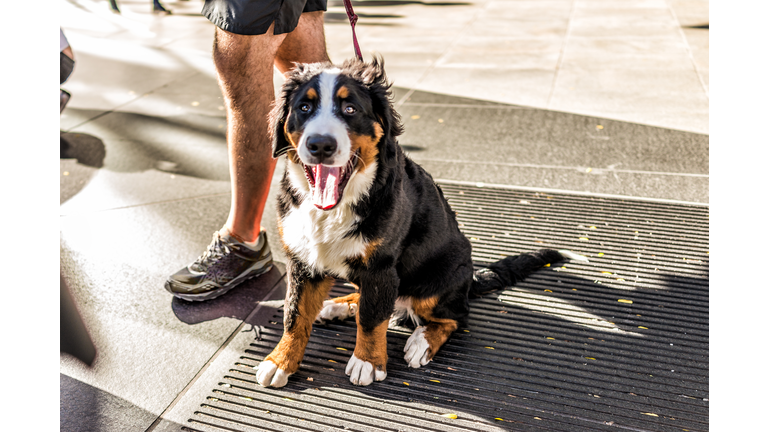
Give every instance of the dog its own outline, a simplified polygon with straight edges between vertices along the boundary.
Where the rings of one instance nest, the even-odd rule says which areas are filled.
[[[329,64],[298,64],[289,74],[270,117],[274,157],[286,156],[286,169],[281,181],[278,202],[278,229],[287,258],[288,291],[284,303],[284,334],[276,347],[258,366],[257,381],[261,386],[282,387],[299,368],[314,322],[355,317],[357,324],[356,347],[345,369],[352,384],[365,386],[387,378],[386,332],[391,323],[409,319],[417,326],[405,345],[405,362],[414,369],[428,364],[453,332],[465,323],[469,312],[469,298],[510,286],[544,265],[570,258],[584,258],[567,251],[543,250],[505,258],[476,273],[473,268],[470,241],[460,232],[456,217],[433,178],[404,154],[396,139],[403,131],[400,116],[393,108],[391,92],[381,57],[368,62],[348,60],[340,68]],[[336,278],[351,281],[359,290],[347,296],[325,300]]]

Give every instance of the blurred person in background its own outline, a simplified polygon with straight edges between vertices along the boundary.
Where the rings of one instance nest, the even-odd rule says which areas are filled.
[[[152,0],[153,13],[166,14],[172,14],[171,10],[167,9],[161,4],[159,0]],[[113,12],[117,13],[121,13],[116,0],[110,0],[110,5]]]

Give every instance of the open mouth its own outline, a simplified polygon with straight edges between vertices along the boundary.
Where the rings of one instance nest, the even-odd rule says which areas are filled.
[[[346,165],[342,167],[330,167],[320,164],[312,166],[303,165],[305,175],[309,183],[313,204],[318,208],[322,210],[329,210],[333,208],[342,200],[343,192],[354,169],[355,163],[359,158],[360,150],[358,149],[352,156]]]

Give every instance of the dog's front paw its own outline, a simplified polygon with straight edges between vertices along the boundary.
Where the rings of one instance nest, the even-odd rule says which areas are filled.
[[[282,387],[286,385],[288,381],[288,377],[291,375],[284,370],[279,368],[276,364],[269,360],[265,360],[260,363],[256,375],[257,381],[261,386],[268,387]]]
[[[405,360],[411,368],[418,368],[427,364],[430,362],[430,346],[424,335],[426,327],[420,325],[407,340],[404,350],[405,354]]]
[[[386,370],[375,368],[372,363],[359,359],[353,354],[348,363],[346,369],[346,373],[350,378],[350,382],[355,385],[368,386],[374,381],[381,381],[385,379],[387,375]]]
[[[336,319],[343,320],[356,315],[358,307],[357,303],[352,303],[336,302],[332,300],[325,300],[322,309],[316,318],[315,322],[320,323]]]

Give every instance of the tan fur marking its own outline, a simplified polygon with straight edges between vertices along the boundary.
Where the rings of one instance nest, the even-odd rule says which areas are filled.
[[[429,353],[429,357],[430,361],[454,331],[458,328],[458,324],[456,320],[443,318],[434,318],[433,311],[439,302],[437,296],[424,299],[412,299],[412,307],[415,313],[427,321],[427,327],[425,331],[424,337],[430,345]]]
[[[306,348],[314,319],[321,310],[323,301],[329,293],[335,279],[327,278],[320,282],[313,284],[308,283],[303,286],[302,294],[299,299],[298,312],[292,328],[285,331],[280,341],[274,350],[264,360],[271,361],[279,368],[290,374],[295,373],[298,369]]]
[[[302,134],[298,131],[291,133],[288,130],[288,128],[287,121],[284,126],[284,134],[287,139],[291,145],[294,149],[298,148],[298,144],[300,141]]]
[[[377,240],[372,240],[367,243],[365,250],[362,255],[361,259],[365,265],[367,265],[371,257],[378,247],[381,245],[382,241],[381,239],[375,239]]]
[[[353,293],[346,296],[340,297],[339,297],[332,299],[335,303],[358,304],[359,304],[359,300],[360,294],[358,293]]]
[[[306,94],[307,98],[311,100],[315,100],[318,99],[318,95],[317,91],[313,88],[310,88],[307,92]]]
[[[348,97],[349,95],[349,91],[347,87],[346,86],[342,86],[338,89],[337,93],[337,97],[341,99],[344,99]]]
[[[350,134],[350,138],[352,145],[352,153],[360,149],[360,159],[358,163],[362,165],[361,168],[370,166],[375,161],[378,154],[377,144],[383,135],[383,129],[379,123],[374,123],[375,135],[373,136]]]
[[[369,362],[373,365],[376,370],[385,371],[388,358],[387,353],[387,343],[386,334],[388,326],[388,321],[384,321],[376,327],[370,332],[364,332],[359,322],[359,313],[356,318],[358,324],[357,329],[356,345],[354,354],[358,359]]]

